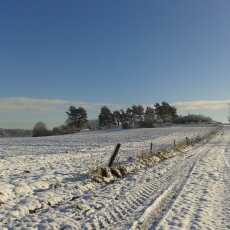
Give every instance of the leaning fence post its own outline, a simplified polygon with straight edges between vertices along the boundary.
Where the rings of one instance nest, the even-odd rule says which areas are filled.
[[[151,141],[150,146],[150,153],[154,152],[153,151],[153,143]]]
[[[189,145],[189,139],[190,138],[186,137],[186,145]]]
[[[176,142],[175,138],[173,143],[174,147],[175,149],[176,147]]]
[[[113,154],[111,156],[108,166],[111,167],[112,166],[115,159],[119,151],[121,145],[122,144],[118,143],[115,148]]]

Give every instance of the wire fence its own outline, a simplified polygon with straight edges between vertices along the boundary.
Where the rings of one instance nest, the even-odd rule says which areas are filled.
[[[199,143],[203,144],[209,141],[210,137],[211,137],[223,129],[220,127],[216,127],[201,135],[197,134],[190,137],[186,136],[175,139],[174,140],[173,135],[171,138],[167,137],[168,138],[161,137],[161,143],[156,143],[156,140],[143,142],[138,145],[134,145],[117,143],[114,147],[114,151],[110,146],[109,149],[109,154],[108,152],[97,155],[91,155],[92,164],[89,164],[94,168],[99,166],[106,167],[110,167],[114,164],[124,164],[135,163],[139,159],[145,155],[156,155],[160,152],[162,152],[174,150],[182,146],[192,146]]]

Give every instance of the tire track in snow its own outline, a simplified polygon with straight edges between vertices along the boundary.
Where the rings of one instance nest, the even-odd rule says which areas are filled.
[[[161,220],[156,229],[160,230],[165,229],[222,229],[221,216],[222,205],[221,203],[224,196],[223,171],[224,168],[223,149],[214,146],[208,154],[205,154],[197,165],[191,176],[176,200],[165,216]]]
[[[204,152],[202,147],[196,154],[197,158],[193,159],[194,160],[188,168],[187,176],[183,171],[183,173],[179,172],[179,174],[171,186],[160,196],[154,202],[154,203],[149,206],[139,220],[134,223],[132,229],[136,229],[140,230],[144,229],[148,229],[150,228],[155,229],[155,228],[159,222],[170,209],[174,202],[181,192],[191,176],[192,175],[198,161],[205,155],[209,153],[210,149],[206,149]]]
[[[225,229],[230,229],[230,222],[229,224],[230,216],[230,178],[229,180],[230,170],[229,164],[230,160],[230,135],[224,135],[227,136],[226,141],[228,141],[228,143],[225,149],[224,156],[224,158],[226,166],[224,172],[224,177],[225,189],[224,191],[225,195],[224,197],[222,207],[223,205],[222,216],[223,216],[222,219],[223,227],[224,225]]]
[[[105,208],[89,219],[82,227],[86,229],[109,229],[115,226],[118,230],[122,225],[122,229],[131,227],[131,225],[135,219],[137,219],[142,215],[146,208],[160,197],[166,191],[175,183],[174,190],[179,191],[184,184],[188,178],[196,162],[200,152],[203,153],[204,151],[204,147],[199,147],[194,154],[194,150],[190,151],[183,157],[184,161],[182,160],[179,165],[174,165],[171,170],[169,170],[159,178],[156,178],[155,175],[151,175],[151,181],[147,183],[143,183],[141,187],[139,186],[134,187],[123,200],[119,200],[116,202],[111,203]],[[160,215],[155,215],[155,219],[159,219]],[[173,196],[176,194],[172,192]]]

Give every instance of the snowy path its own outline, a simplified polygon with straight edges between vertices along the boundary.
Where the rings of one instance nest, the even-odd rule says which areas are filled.
[[[147,229],[225,229],[230,229],[230,128],[225,127],[225,132],[223,136],[219,134],[208,143],[204,145],[197,145],[184,153],[179,153],[174,157],[152,167],[141,169],[137,172],[106,186],[98,184],[88,183],[88,189],[79,184],[79,175],[75,168],[80,156],[71,154],[49,155],[41,155],[34,158],[28,155],[16,156],[10,156],[1,160],[1,177],[0,194],[0,229],[45,229]],[[26,161],[28,172],[23,173],[24,167],[23,161]],[[40,160],[44,160],[42,168],[36,163]],[[61,168],[56,168],[59,164]]]
[[[171,205],[164,211],[159,223],[150,225],[150,229],[207,229],[230,229],[230,217],[229,213],[230,209],[230,197],[229,193],[230,189],[230,172],[229,163],[230,156],[228,151],[230,139],[230,131],[226,129],[226,134],[223,136],[219,136],[206,145],[205,148],[200,155],[190,174],[182,188],[176,195]]]
[[[218,229],[225,226],[222,226],[222,202],[225,197],[224,194],[224,184],[223,182],[224,168],[223,151],[218,149],[218,147],[215,147],[209,151],[197,162],[184,186],[178,195],[175,201],[166,214],[162,219],[156,229]]]
[[[89,229],[111,229],[114,227],[117,229],[129,229],[132,225],[132,229],[214,229],[230,229],[230,204],[229,193],[230,189],[229,185],[230,175],[230,159],[229,152],[230,132],[227,130],[225,136],[219,136],[204,146],[188,151],[186,155],[174,158],[155,168],[142,172],[142,175],[136,175],[138,179],[131,185],[127,191],[123,191],[113,200],[105,201],[106,207],[90,216],[89,223],[84,223],[83,226]],[[112,192],[107,189],[106,193]]]

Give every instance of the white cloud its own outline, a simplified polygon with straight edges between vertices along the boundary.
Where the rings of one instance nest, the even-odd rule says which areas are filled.
[[[177,109],[184,111],[197,110],[220,110],[227,109],[229,104],[230,104],[230,100],[200,100],[196,101],[191,101],[177,102],[173,104],[177,107]]]
[[[96,110],[100,108],[100,107],[104,105],[103,103],[94,103],[78,101],[72,101],[56,99],[43,99],[31,98],[19,97],[15,97],[13,98],[0,98],[0,110],[4,111],[15,110],[19,110],[23,111],[27,110],[34,111],[50,111],[64,109],[69,108],[67,107],[71,105],[78,106],[82,106],[90,110]],[[113,108],[118,108],[119,105],[114,104],[110,104],[107,106],[111,106]]]
[[[82,106],[89,110],[95,111],[100,109],[101,106],[106,105],[112,109],[119,109],[126,106],[125,105],[102,103],[96,103],[79,101],[75,101],[56,99],[41,99],[37,98],[19,97],[14,97],[10,98],[0,98],[0,111],[7,111],[14,110],[23,111],[27,110],[34,111],[51,111],[67,109],[71,105],[78,106]],[[174,105],[180,110],[186,111],[195,110],[217,110],[226,109],[230,103],[230,100],[198,100],[196,101],[183,101],[175,102]]]

